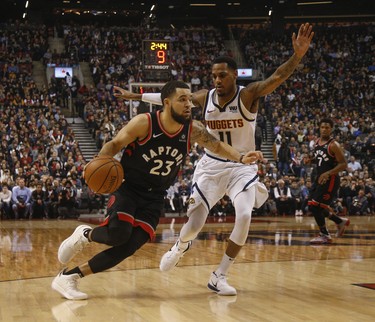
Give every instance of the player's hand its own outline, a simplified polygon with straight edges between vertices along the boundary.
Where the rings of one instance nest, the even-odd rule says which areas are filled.
[[[328,181],[330,176],[328,175],[330,174],[324,173],[320,175],[318,181],[319,184],[322,185],[324,184]]]
[[[253,163],[259,160],[259,161],[263,161],[263,153],[260,151],[253,151],[246,153],[242,159],[242,162],[246,164],[248,164]]]
[[[302,24],[299,29],[297,37],[295,33],[293,33],[292,37],[292,41],[295,54],[298,58],[302,58],[306,53],[309,48],[312,39],[314,35],[314,32],[312,31],[312,27],[313,26],[308,23],[304,24]]]
[[[112,95],[117,98],[122,99],[128,100],[135,99],[139,99],[139,94],[132,93],[122,88],[117,86],[113,86],[112,91]]]

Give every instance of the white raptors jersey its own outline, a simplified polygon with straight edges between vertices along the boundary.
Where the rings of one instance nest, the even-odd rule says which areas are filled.
[[[257,113],[252,113],[247,110],[240,99],[240,91],[244,86],[237,86],[237,91],[233,98],[221,108],[218,103],[216,89],[210,90],[207,97],[203,112],[208,132],[221,141],[230,145],[241,153],[245,153],[249,151],[255,151],[255,130]],[[223,158],[206,149],[206,153],[211,156],[221,159]]]

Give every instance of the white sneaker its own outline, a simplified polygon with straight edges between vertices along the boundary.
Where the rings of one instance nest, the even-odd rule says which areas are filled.
[[[213,272],[207,285],[207,287],[211,290],[215,292],[219,295],[231,296],[232,295],[237,295],[237,293],[236,289],[228,284],[227,281],[226,276],[221,274],[220,276],[217,276],[215,272]]]
[[[333,242],[331,236],[329,235],[325,235],[321,233],[319,235],[311,240],[310,239],[310,244],[331,244]]]
[[[58,252],[58,259],[60,263],[65,264],[69,262],[72,258],[86,246],[89,242],[88,240],[83,234],[86,229],[93,229],[87,225],[79,225],[75,230],[72,235],[63,241],[60,246]]]
[[[52,282],[51,286],[54,290],[58,292],[67,299],[72,300],[83,300],[88,298],[88,295],[78,290],[78,282],[80,278],[79,274],[64,275],[66,268],[60,272],[54,279]]]
[[[186,249],[180,249],[178,245],[179,245],[179,239],[172,247],[171,249],[162,256],[159,267],[161,271],[168,271],[172,269],[177,265],[179,261],[183,256],[189,249],[193,241],[189,241]]]
[[[349,227],[350,223],[350,220],[348,218],[344,218],[340,217],[342,220],[342,222],[341,223],[337,225],[337,230],[336,237],[341,237],[344,233],[348,225]]]

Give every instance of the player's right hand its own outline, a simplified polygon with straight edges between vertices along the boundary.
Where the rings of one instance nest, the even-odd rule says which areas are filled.
[[[112,91],[113,91],[112,93],[114,97],[127,100],[134,99],[136,99],[136,97],[133,92],[132,94],[131,92],[126,90],[122,88],[117,86],[113,86]]]

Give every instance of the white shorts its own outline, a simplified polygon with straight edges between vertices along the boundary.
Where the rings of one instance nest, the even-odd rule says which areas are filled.
[[[192,190],[189,202],[189,207],[193,207],[203,203],[209,211],[226,193],[232,200],[241,192],[246,190],[253,185],[257,185],[255,203],[254,207],[258,208],[267,200],[268,196],[267,189],[263,184],[259,182],[258,175],[258,168],[256,164],[246,165],[240,163],[221,161],[208,156],[204,155],[198,163],[194,172]]]

